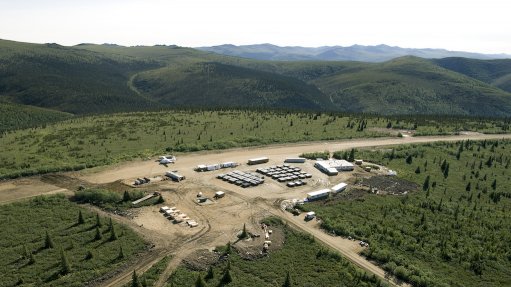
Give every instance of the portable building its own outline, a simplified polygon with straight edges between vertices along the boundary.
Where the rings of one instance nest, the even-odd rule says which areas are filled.
[[[176,172],[172,171],[167,171],[165,175],[175,181],[180,181],[185,179],[185,177],[181,175]]]
[[[283,161],[286,163],[305,163],[306,159],[304,158],[298,157],[296,158],[287,158]]]
[[[221,198],[225,196],[225,192],[221,191],[217,191],[216,193],[215,191],[215,198]]]
[[[236,167],[237,165],[237,163],[233,162],[226,162],[221,164],[222,168],[227,168]]]
[[[356,159],[355,162],[356,165],[362,165],[363,164],[363,160],[361,159]]]
[[[269,159],[268,157],[261,157],[259,158],[249,159],[247,163],[249,165],[253,165],[257,164],[266,163],[270,160]]]
[[[307,199],[310,201],[321,199],[328,198],[329,194],[332,191],[329,189],[323,189],[316,191],[307,193]]]
[[[347,184],[343,182],[340,183],[336,185],[331,188],[332,192],[336,192],[335,193],[343,191],[347,188]]]

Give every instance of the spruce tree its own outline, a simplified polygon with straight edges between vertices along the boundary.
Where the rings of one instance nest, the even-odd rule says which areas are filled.
[[[416,174],[420,174],[421,172],[420,168],[418,165],[415,171]]]
[[[125,202],[127,202],[131,200],[131,197],[128,191],[127,190],[125,191],[124,192],[122,201]]]
[[[114,226],[112,226],[110,230],[110,235],[109,240],[112,241],[117,240],[118,238],[116,233],[115,230]]]
[[[102,235],[100,231],[99,227],[96,227],[96,231],[94,239],[94,240],[98,241],[96,240],[100,240],[102,239]]]
[[[71,267],[67,257],[63,249],[61,247],[60,251],[61,257],[61,274],[65,275],[71,272]]]
[[[44,248],[47,249],[54,248],[55,245],[54,244],[53,240],[47,230],[46,233]]]
[[[226,269],[220,281],[221,286],[222,285],[225,285],[231,283],[232,281],[232,277],[230,273],[230,270],[228,269]]]
[[[429,189],[430,176],[428,175],[425,179],[425,180],[423,184],[423,191],[425,191]]]
[[[349,156],[347,160],[351,162],[354,162],[355,160],[355,149],[351,149]]]
[[[123,251],[122,244],[119,249],[119,253],[118,254],[117,259],[123,259],[125,256]]]
[[[110,216],[109,221],[108,227],[107,231],[111,231],[112,228],[113,230],[113,222],[111,217]]]
[[[162,196],[161,194],[160,194],[158,199],[156,203],[159,204],[161,204],[165,202],[165,201]]]
[[[289,271],[288,271],[286,275],[286,277],[284,282],[282,286],[283,287],[291,287],[291,283]]]
[[[246,224],[244,224],[243,227],[242,232],[239,237],[240,239],[244,239],[244,238],[248,237],[248,234],[246,230]]]
[[[208,281],[214,278],[214,272],[212,266],[209,266],[208,271],[205,277],[205,280]]]
[[[198,276],[195,282],[195,287],[206,287],[206,284],[202,277],[201,277],[199,273]]]
[[[35,263],[36,261],[33,253],[30,253],[29,256],[29,260],[28,264],[31,265]]]
[[[93,258],[94,257],[92,252],[89,250],[88,250],[85,256],[85,260],[89,260]]]
[[[96,213],[96,222],[95,226],[98,227],[102,227],[102,225],[100,217],[98,213]]]
[[[140,287],[140,285],[139,281],[138,276],[135,270],[134,270],[132,274],[132,281],[130,286],[133,287]]]
[[[84,224],[85,222],[83,215],[81,210],[80,209],[78,216],[78,224]]]
[[[407,164],[411,164],[413,160],[412,156],[410,155],[408,155],[405,161],[406,161]]]

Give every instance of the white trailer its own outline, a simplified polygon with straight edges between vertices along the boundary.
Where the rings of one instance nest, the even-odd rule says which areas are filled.
[[[261,158],[257,158],[249,159],[247,163],[249,165],[253,165],[257,164],[266,163],[270,160],[269,159],[268,157],[259,157]]]
[[[332,191],[329,189],[323,189],[316,191],[307,193],[307,199],[310,201],[321,199],[328,198],[329,194]]]
[[[179,181],[178,182],[185,179],[185,177],[181,175],[176,172],[172,171],[167,171],[165,175],[175,181]]]
[[[221,164],[221,167],[224,168],[229,168],[236,167],[238,164],[234,162],[225,162]]]
[[[343,182],[340,183],[336,185],[331,188],[332,192],[337,193],[343,191],[347,188],[347,184]]]
[[[306,159],[304,158],[298,157],[296,158],[287,158],[283,161],[286,163],[305,163]]]

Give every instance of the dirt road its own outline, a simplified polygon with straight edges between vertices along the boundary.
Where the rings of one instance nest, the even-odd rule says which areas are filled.
[[[128,162],[96,172],[84,174],[81,178],[92,183],[107,183],[122,179],[142,177],[144,176],[149,177],[161,174],[168,170],[179,170],[184,176],[190,176],[194,174],[192,168],[200,164],[210,164],[228,161],[232,161],[244,163],[250,158],[262,156],[266,156],[277,161],[282,161],[288,157],[295,157],[302,153],[328,150],[333,151],[355,148],[373,147],[391,145],[421,143],[444,141],[474,140],[511,138],[511,134],[502,135],[471,134],[467,135],[441,136],[390,138],[358,139],[354,140],[286,144],[262,147],[201,152],[186,154],[178,157],[176,164],[172,164],[168,167],[155,164],[154,160]]]
[[[113,166],[66,174],[68,183],[76,185],[69,177],[93,184],[106,184],[119,180],[127,180],[139,177],[150,177],[163,174],[168,170],[177,170],[188,178],[179,184],[167,181],[152,185],[156,191],[161,189],[167,205],[175,205],[199,223],[200,227],[194,230],[184,225],[173,224],[158,212],[159,205],[137,209],[139,214],[133,219],[118,217],[114,218],[130,226],[155,246],[152,250],[134,261],[131,265],[102,282],[102,286],[121,286],[129,282],[134,269],[141,274],[166,255],[173,257],[156,286],[164,286],[168,277],[184,258],[198,249],[211,248],[233,240],[245,222],[248,228],[257,228],[258,220],[270,214],[281,217],[296,229],[312,234],[319,241],[342,254],[346,258],[355,264],[387,281],[385,272],[379,267],[358,254],[362,248],[356,242],[324,233],[315,223],[303,221],[303,216],[295,217],[281,210],[275,203],[282,199],[303,198],[305,193],[312,190],[331,186],[332,184],[349,179],[351,175],[342,173],[337,176],[329,177],[316,170],[310,161],[299,166],[305,171],[313,175],[307,186],[290,189],[275,181],[268,179],[262,186],[246,189],[217,180],[215,176],[224,171],[197,173],[192,169],[199,164],[211,164],[229,161],[243,163],[238,169],[252,171],[256,168],[243,164],[250,158],[264,156],[271,158],[269,164],[281,164],[286,157],[295,157],[304,152],[311,152],[327,150],[334,151],[346,149],[444,141],[473,140],[511,138],[511,134],[507,135],[493,135],[471,134],[470,135],[364,139],[340,141],[287,144],[263,147],[192,153],[179,156],[176,164],[165,167],[152,160],[128,162]],[[18,199],[44,194],[66,191],[67,186],[61,185],[60,177],[55,176],[43,181],[37,177],[0,183],[0,203],[11,202]],[[201,206],[194,201],[199,191],[211,198],[216,190],[226,191],[226,197],[214,202],[210,205]]]

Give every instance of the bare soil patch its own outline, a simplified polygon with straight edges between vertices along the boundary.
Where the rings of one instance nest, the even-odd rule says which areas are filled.
[[[418,191],[419,185],[413,182],[395,177],[396,176],[373,176],[373,177],[362,179],[361,185],[371,188],[378,194],[401,195],[411,192]]]

